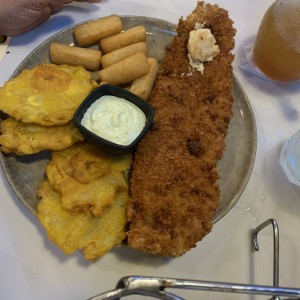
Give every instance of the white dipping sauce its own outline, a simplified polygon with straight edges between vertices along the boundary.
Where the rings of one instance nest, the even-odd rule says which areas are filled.
[[[134,104],[125,99],[109,95],[105,95],[96,100],[87,110],[82,119],[81,124],[89,130],[99,136],[111,142],[125,146],[131,144],[137,137],[143,129],[146,121],[146,117],[142,110]]]

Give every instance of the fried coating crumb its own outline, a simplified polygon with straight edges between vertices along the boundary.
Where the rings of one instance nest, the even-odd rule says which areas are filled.
[[[232,68],[231,64],[234,58],[231,52],[234,46],[234,39],[235,31],[226,11],[218,6],[198,2],[196,9],[188,16],[186,20],[180,19],[177,30],[177,35],[167,49],[152,93],[149,100],[156,112],[152,128],[138,146],[133,163],[130,182],[131,190],[131,196],[128,209],[128,217],[130,225],[127,235],[129,245],[138,250],[163,256],[174,257],[182,255],[196,245],[212,228],[212,220],[218,205],[220,191],[217,182],[218,178],[217,163],[222,157],[224,149],[224,141],[232,115]],[[187,54],[187,45],[189,32],[194,28],[196,22],[205,23],[205,27],[210,28],[215,37],[220,48],[220,53],[210,62],[205,63],[205,70],[202,76],[200,72],[191,70]]]

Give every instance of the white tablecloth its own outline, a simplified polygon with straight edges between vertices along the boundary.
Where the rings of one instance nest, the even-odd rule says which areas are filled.
[[[272,227],[267,228],[259,235],[260,251],[254,253],[251,249],[250,238],[250,231],[269,218],[275,218],[279,224],[280,234],[280,286],[300,287],[300,191],[288,181],[278,162],[281,146],[284,140],[300,128],[300,84],[288,85],[269,83],[242,71],[235,61],[234,71],[249,98],[255,114],[258,136],[257,153],[254,168],[247,187],[236,205],[227,215],[215,224],[211,233],[192,250],[182,257],[171,260],[156,258],[123,248],[115,249],[96,262],[86,262],[80,252],[67,257],[48,240],[42,228],[35,218],[19,203],[6,181],[5,177],[1,172],[0,187],[1,192],[0,211],[0,299],[45,300],[62,299],[66,300],[85,299],[99,293],[113,288],[120,277],[135,274],[243,283],[272,285],[273,259],[273,242]],[[103,0],[102,4],[88,5],[80,3],[68,5],[48,21],[29,33],[11,39],[8,51],[0,65],[0,85],[4,83],[27,55],[42,42],[64,28],[83,21],[116,13],[120,15],[141,15],[164,19],[177,24],[179,17],[188,15],[196,5],[196,1],[188,0]],[[271,0],[241,0],[237,1],[223,0],[216,0],[217,4],[227,9],[237,29],[235,53],[239,56],[244,45],[252,42],[256,33],[261,19]],[[231,294],[223,294],[205,293],[206,300],[218,297],[225,299],[234,299],[245,297]],[[199,299],[203,292],[180,292],[190,299]]]

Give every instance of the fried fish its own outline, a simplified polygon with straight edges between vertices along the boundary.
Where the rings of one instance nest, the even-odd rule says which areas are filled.
[[[229,123],[232,117],[232,68],[231,64],[234,58],[231,52],[234,46],[235,30],[226,10],[214,5],[198,2],[196,9],[185,20],[181,19],[178,24],[177,33],[172,42],[167,48],[154,88],[149,100],[156,112],[153,125],[151,129],[139,144],[133,162],[130,182],[131,188],[131,195],[128,210],[128,217],[130,224],[128,234],[128,244],[138,250],[163,256],[174,257],[182,255],[195,246],[212,228],[212,220],[219,202],[220,191],[217,182],[218,178],[217,163],[222,157],[224,149],[224,143]],[[196,23],[201,23],[213,33],[220,49],[220,53],[211,61],[205,63],[204,74],[192,69],[189,62],[187,46],[190,31],[194,30]]]

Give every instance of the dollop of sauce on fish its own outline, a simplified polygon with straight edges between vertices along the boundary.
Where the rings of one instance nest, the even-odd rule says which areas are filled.
[[[203,62],[211,61],[218,55],[220,51],[219,47],[216,43],[216,40],[210,29],[204,28],[204,24],[196,23],[194,30],[190,31],[189,35],[188,46],[187,44],[188,52],[188,57],[192,68],[195,69],[203,74],[204,70]]]

